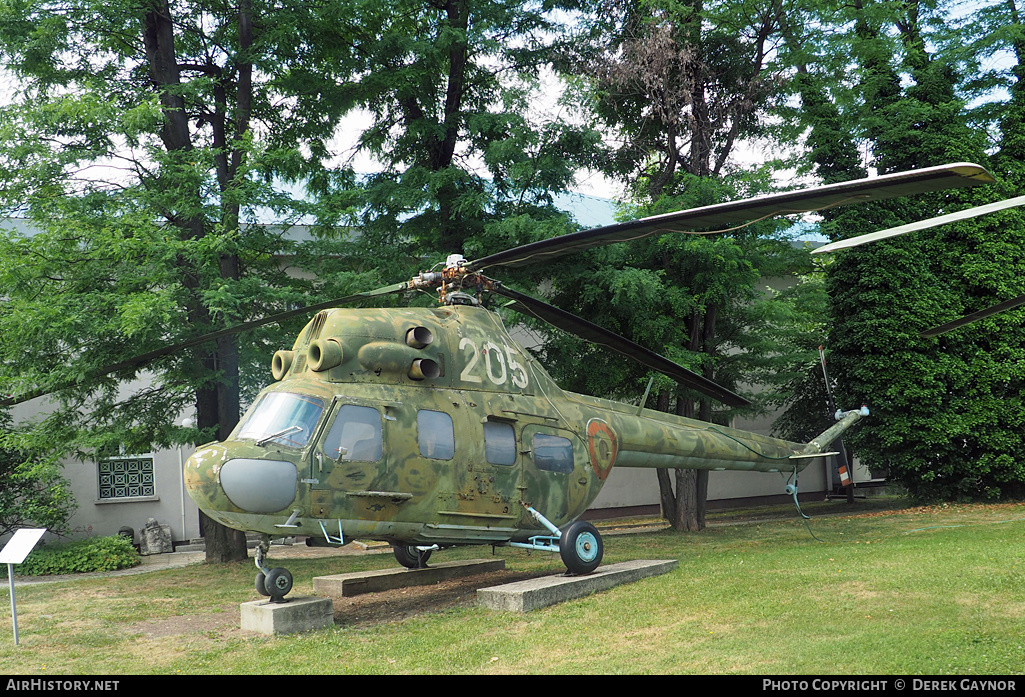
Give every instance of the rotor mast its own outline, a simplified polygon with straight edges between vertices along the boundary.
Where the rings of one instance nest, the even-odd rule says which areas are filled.
[[[499,283],[476,271],[469,270],[464,256],[460,254],[452,254],[447,257],[444,267],[439,271],[422,272],[408,282],[408,289],[413,290],[437,289],[439,303],[446,305],[481,305],[484,292],[494,291]]]

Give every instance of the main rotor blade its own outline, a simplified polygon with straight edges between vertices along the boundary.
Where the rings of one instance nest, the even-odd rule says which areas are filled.
[[[385,287],[307,306],[243,323],[224,329],[207,333],[179,343],[142,354],[121,362],[105,366],[92,372],[86,378],[86,382],[109,374],[140,367],[148,363],[179,351],[263,326],[284,321],[303,314],[308,314],[343,305],[363,299],[407,290],[408,281]],[[12,406],[47,394],[61,388],[54,387],[0,400],[0,406]]]
[[[1025,304],[1025,294],[990,307],[967,315],[958,319],[925,331],[920,333],[920,337],[925,338],[935,337],[979,320]]]
[[[980,165],[968,163],[955,163],[941,166],[862,179],[718,204],[645,218],[560,236],[528,244],[481,258],[466,264],[468,270],[479,271],[491,266],[520,266],[545,260],[572,252],[664,233],[709,234],[726,231],[735,226],[774,216],[808,212],[854,203],[860,203],[947,189],[992,183],[996,179]],[[713,228],[702,233],[691,228]]]
[[[493,291],[514,301],[506,306],[521,313],[541,319],[557,327],[591,342],[612,350],[636,361],[647,367],[670,377],[682,384],[733,407],[750,406],[749,401],[712,381],[679,365],[672,361],[636,343],[564,310],[496,283]]]
[[[944,215],[916,222],[831,243],[812,250],[812,254],[820,254],[861,245],[870,242],[904,234],[915,231],[927,229],[949,223],[972,218],[994,212],[1018,206],[1025,205],[1025,196],[1021,196]]]

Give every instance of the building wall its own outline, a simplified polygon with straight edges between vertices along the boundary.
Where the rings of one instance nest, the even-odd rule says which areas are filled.
[[[70,480],[79,508],[69,523],[75,537],[115,535],[124,526],[132,527],[137,537],[149,518],[170,526],[172,539],[177,542],[200,537],[198,509],[183,487],[181,464],[191,453],[194,448],[154,451],[153,456],[154,496],[148,497],[100,500],[98,494],[98,466],[96,462],[65,462],[64,475]]]
[[[160,450],[140,455],[151,455],[153,459],[153,496],[115,499],[100,499],[99,466],[97,461],[64,460],[63,476],[69,481],[78,508],[68,523],[72,538],[115,535],[123,527],[131,527],[136,533],[135,541],[149,518],[170,526],[173,540],[177,542],[200,537],[198,509],[183,487],[182,464],[193,451],[193,446],[180,449]],[[49,410],[49,402],[44,398],[39,398],[15,406],[12,410],[13,423],[17,424],[41,420]],[[126,395],[143,384],[141,380],[123,388]]]

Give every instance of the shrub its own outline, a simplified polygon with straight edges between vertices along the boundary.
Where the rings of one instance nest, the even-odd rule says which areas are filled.
[[[16,573],[28,576],[49,575],[109,571],[132,567],[141,563],[139,555],[129,539],[119,536],[110,536],[70,542],[46,544],[33,549],[22,564],[16,567]],[[6,575],[6,566],[2,572]]]

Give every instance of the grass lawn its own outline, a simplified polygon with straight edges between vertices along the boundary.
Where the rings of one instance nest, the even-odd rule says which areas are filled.
[[[753,511],[714,514],[706,531],[688,535],[665,530],[624,535],[605,532],[605,563],[637,559],[678,559],[679,567],[671,573],[528,614],[501,613],[462,604],[396,621],[349,623],[339,600],[334,628],[296,635],[267,637],[239,630],[239,603],[255,600],[253,564],[199,565],[132,576],[84,579],[16,588],[20,645],[14,646],[7,597],[0,608],[0,657],[6,673],[35,675],[412,673],[416,674],[577,673],[627,674],[926,675],[1023,674],[1025,660],[1025,504],[912,507],[870,500],[849,505],[837,501],[804,507],[813,518],[806,526],[790,508],[782,519]],[[396,565],[390,554],[287,560],[300,595],[312,592],[312,577]],[[557,556],[499,548],[510,570],[540,574],[564,572]],[[435,561],[490,556],[490,547],[436,552]]]

